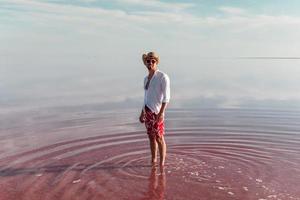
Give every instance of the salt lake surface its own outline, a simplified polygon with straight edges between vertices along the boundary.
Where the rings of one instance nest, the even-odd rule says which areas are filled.
[[[194,60],[162,59],[160,70],[167,72],[171,80],[171,101],[166,112],[166,127],[167,157],[165,169],[151,168],[149,144],[144,125],[138,122],[143,96],[143,79],[147,72],[141,62],[132,62],[128,67],[120,64],[121,59],[110,65],[102,63],[103,60],[95,56],[95,62],[73,63],[69,56],[70,64],[62,65],[59,59],[50,59],[58,63],[45,63],[37,59],[25,67],[19,60],[8,60],[1,66],[0,99],[0,200],[26,199],[30,200],[77,199],[131,199],[156,199],[249,200],[290,200],[300,199],[300,96],[299,87],[300,76],[299,59],[222,59],[194,58]]]
[[[271,199],[293,200],[300,199],[300,110],[223,108],[175,109],[170,108],[166,115],[166,141],[168,147],[166,165],[163,169],[150,167],[150,152],[144,126],[138,122],[139,109],[127,109],[103,110],[94,105],[86,106],[53,107],[45,109],[33,109],[6,113],[5,118],[1,118],[0,171],[0,199],[6,200],[19,199],[82,199],[128,199],[132,200],[143,199],[211,199],[230,200],[234,199],[253,200]]]

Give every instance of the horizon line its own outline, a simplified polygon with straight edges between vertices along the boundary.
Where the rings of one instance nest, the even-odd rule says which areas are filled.
[[[243,56],[241,57],[235,57],[238,59],[300,59],[300,57],[293,57],[295,56],[291,57],[277,56]]]

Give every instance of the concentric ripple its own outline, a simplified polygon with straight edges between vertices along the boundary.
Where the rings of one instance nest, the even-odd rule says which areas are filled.
[[[69,116],[49,118],[43,117],[23,129],[19,126],[0,129],[3,133],[2,144],[9,142],[18,151],[14,152],[7,150],[6,146],[1,147],[0,174],[0,199],[141,199],[250,199],[300,199],[300,191],[299,187],[300,179],[300,113],[295,111],[253,110],[228,109],[203,109],[199,110],[170,110],[167,115],[166,124],[167,159],[165,168],[154,167],[150,166],[150,154],[148,140],[143,125],[138,123],[134,111],[127,111],[119,115],[112,113],[86,113],[82,115],[72,113],[73,117]],[[32,147],[31,141],[37,142]]]

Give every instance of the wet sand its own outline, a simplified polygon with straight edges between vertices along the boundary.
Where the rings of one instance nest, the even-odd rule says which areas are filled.
[[[166,165],[163,170],[150,165],[150,153],[147,136],[143,125],[138,123],[138,110],[103,111],[78,109],[61,110],[63,109],[52,109],[10,113],[1,123],[0,136],[0,200],[25,199],[31,200],[42,199],[123,199],[137,200],[144,199],[217,199],[224,200],[241,199],[246,200],[261,199],[300,199],[300,115],[299,111],[241,109],[204,109],[192,110],[172,109],[168,110],[166,122],[166,141],[168,147]]]

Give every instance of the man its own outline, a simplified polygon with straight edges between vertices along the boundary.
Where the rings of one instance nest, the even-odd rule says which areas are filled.
[[[144,63],[148,70],[148,75],[144,79],[144,104],[139,119],[141,123],[145,123],[145,125],[149,139],[152,159],[151,160],[152,165],[155,165],[157,160],[157,146],[160,154],[160,166],[163,167],[165,162],[166,152],[166,145],[164,137],[164,116],[167,105],[170,99],[170,81],[168,75],[158,69],[159,57],[155,52],[149,52],[148,54],[144,54],[142,58]]]

